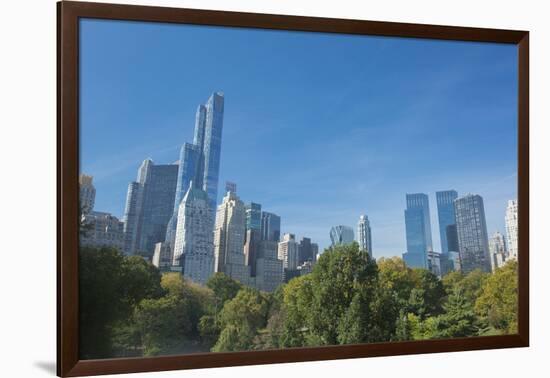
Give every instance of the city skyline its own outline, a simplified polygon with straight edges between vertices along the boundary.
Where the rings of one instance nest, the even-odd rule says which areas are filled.
[[[515,68],[515,50],[489,44],[408,40],[389,38],[347,36],[337,42],[332,36],[315,34],[322,39],[312,53],[318,59],[325,44],[363,47],[368,52],[356,58],[363,63],[369,52],[386,51],[397,43],[413,58],[413,65],[423,76],[417,79],[397,75],[403,80],[400,101],[390,103],[404,109],[383,113],[389,107],[373,94],[389,97],[390,91],[374,84],[366,90],[354,85],[346,73],[340,83],[328,83],[332,96],[315,92],[316,84],[308,80],[313,77],[300,64],[291,75],[304,89],[289,86],[290,78],[274,84],[273,91],[258,91],[248,82],[246,90],[236,90],[236,85],[223,76],[227,69],[222,68],[199,85],[184,85],[189,71],[199,67],[168,67],[168,73],[181,75],[177,80],[162,91],[147,78],[134,82],[135,93],[129,96],[130,105],[121,108],[125,119],[113,114],[113,106],[121,101],[112,97],[114,104],[90,104],[85,91],[90,90],[90,98],[106,84],[102,80],[113,80],[124,90],[134,78],[132,70],[118,78],[108,77],[93,83],[104,72],[101,67],[138,53],[139,65],[144,63],[135,45],[125,46],[99,66],[92,56],[95,50],[112,49],[132,32],[141,33],[147,43],[164,32],[140,23],[120,26],[127,31],[101,46],[85,37],[87,28],[95,28],[93,32],[107,33],[113,24],[89,21],[83,23],[83,50],[96,65],[92,73],[83,64],[82,139],[81,172],[92,175],[97,189],[96,208],[122,218],[127,185],[135,179],[135,172],[141,162],[149,156],[158,165],[174,163],[183,142],[192,139],[196,105],[215,90],[231,93],[225,109],[224,136],[219,182],[234,181],[239,185],[240,198],[246,203],[256,202],[281,217],[281,234],[291,233],[317,241],[320,251],[330,245],[329,229],[338,223],[354,228],[360,214],[368,214],[372,229],[374,257],[399,256],[406,250],[403,214],[405,193],[429,193],[432,241],[436,251],[440,249],[435,191],[454,189],[461,194],[476,193],[484,197],[489,235],[499,231],[504,234],[504,217],[507,201],[516,198],[516,177],[517,167],[515,149],[515,84],[505,80]],[[280,52],[282,42],[290,43],[289,37],[299,35],[291,44],[293,53],[308,62],[298,48],[311,41],[309,33],[265,32],[256,31],[251,43],[279,42],[275,49]],[[459,71],[449,77],[443,66],[434,73],[422,70],[423,59],[419,51],[437,60],[448,69],[447,60],[460,59],[470,64],[464,73],[458,64],[449,66]],[[445,111],[453,108],[449,97],[471,107],[468,117],[461,113],[462,132],[457,132],[457,121],[445,117]],[[217,37],[229,34],[240,42],[238,29],[205,28],[193,32]],[[489,112],[468,101],[467,96],[482,97],[489,94],[493,96]],[[158,99],[142,109],[146,88],[152,85],[163,104]],[[350,65],[351,71],[373,79],[379,72],[368,73],[367,66],[359,72],[360,63]],[[439,88],[423,87],[419,81],[432,82],[426,76],[440,75]],[[349,113],[324,110],[329,103],[334,107],[351,106],[352,122]],[[105,142],[102,127],[116,128],[112,139]],[[415,101],[414,88],[429,96],[429,100]],[[171,32],[184,28],[187,34],[191,26],[162,26]],[[472,92],[465,89],[476,78],[481,81]],[[395,149],[406,146],[416,154],[411,156]],[[314,72],[330,69],[330,64],[319,63]],[[156,49],[168,56],[169,43]],[[258,93],[269,97],[269,101],[256,99]],[[114,74],[124,66],[121,62],[113,67]],[[104,111],[101,116],[93,112],[100,105]],[[342,69],[344,61],[329,62]],[[231,55],[227,59],[234,64],[239,58]],[[282,149],[289,154],[274,153],[274,148]],[[483,89],[489,82],[494,84],[489,91]],[[384,58],[376,55],[376,61],[382,65]],[[358,169],[366,169],[365,175],[356,174]],[[261,73],[254,69],[251,77],[257,77]],[[498,149],[491,141],[498,136]],[[497,62],[497,72],[488,71]],[[467,138],[472,132],[479,132],[471,140]],[[459,154],[466,146],[471,153]],[[267,173],[259,168],[268,165]],[[457,144],[449,151],[451,141]],[[304,106],[292,106],[293,101]],[[402,130],[405,135],[394,135]],[[238,169],[244,165],[251,169]]]

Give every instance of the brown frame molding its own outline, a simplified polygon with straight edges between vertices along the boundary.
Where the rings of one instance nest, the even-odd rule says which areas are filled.
[[[370,21],[259,14],[97,3],[64,1],[57,3],[57,145],[57,375],[62,376],[78,376],[261,364],[444,352],[529,346],[529,32],[521,31]],[[92,360],[78,360],[78,186],[79,154],[78,103],[79,94],[78,67],[79,62],[78,51],[78,18],[95,18],[273,29],[405,37],[517,44],[518,48],[518,173],[519,237],[519,290],[518,335],[476,337],[438,340],[399,342],[242,352],[194,354],[190,355]]]

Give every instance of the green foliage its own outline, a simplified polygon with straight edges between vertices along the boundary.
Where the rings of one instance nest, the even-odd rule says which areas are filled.
[[[249,288],[242,288],[234,298],[226,302],[220,314],[219,322],[222,330],[218,340],[211,351],[233,351],[248,350],[253,348],[253,342],[257,331],[266,326],[269,304],[265,295],[256,290]]]
[[[517,332],[517,263],[511,262],[491,275],[476,270],[466,275],[452,271],[441,280],[425,269],[409,269],[400,258],[373,260],[355,244],[329,248],[321,255],[311,274],[297,277],[270,294],[246,287],[222,273],[214,274],[204,287],[185,281],[179,272],[162,274],[156,268],[139,256],[124,257],[117,250],[82,248],[80,259],[80,274],[81,358],[101,358],[123,356],[155,355],[209,351],[232,351],[270,349],[294,347],[459,337]]]
[[[509,261],[501,268],[497,269],[495,273],[488,277],[485,281],[480,294],[475,303],[475,309],[477,313],[481,318],[486,320],[491,327],[502,333],[517,333],[517,316],[518,298],[517,294],[518,286],[518,274],[516,261]]]
[[[152,298],[160,296],[162,292],[160,285],[160,275],[157,269],[140,258],[125,257],[117,250],[113,248],[91,248],[85,247],[80,249],[79,260],[79,284],[80,348],[81,358],[100,358],[111,357],[114,353],[113,341],[116,335],[127,339],[128,344],[135,344],[135,333],[127,329],[123,332],[117,328],[126,328],[121,323],[131,316],[134,306],[144,298]]]
[[[241,289],[242,285],[238,282],[232,279],[223,273],[217,272],[210,278],[206,284],[207,287],[213,291],[215,300],[215,305],[216,309],[221,310],[221,309],[227,301],[233,299]]]
[[[156,299],[148,299],[141,301],[135,312],[134,319],[136,326],[140,333],[144,350],[144,355],[148,356],[166,354],[182,353],[200,347],[201,342],[198,325],[201,318],[207,311],[213,300],[211,292],[205,289],[185,281],[179,273],[170,273],[163,275],[161,284],[167,295]]]

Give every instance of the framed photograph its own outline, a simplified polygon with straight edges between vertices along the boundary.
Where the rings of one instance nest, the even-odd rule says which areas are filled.
[[[529,346],[529,33],[520,31],[166,8],[62,1],[58,3],[58,376],[76,376],[516,347]]]

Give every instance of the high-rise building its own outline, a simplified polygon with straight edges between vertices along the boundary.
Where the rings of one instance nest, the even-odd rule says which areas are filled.
[[[298,264],[300,265],[307,261],[314,263],[316,260],[317,250],[316,252],[315,244],[311,242],[311,238],[303,237],[299,243]]]
[[[260,230],[252,228],[247,228],[246,230],[244,247],[245,265],[250,266],[250,273],[252,277],[256,277],[256,265],[259,249],[259,244],[261,240],[260,235]]]
[[[455,220],[454,201],[458,196],[457,191],[453,190],[449,190],[445,191],[440,191],[436,192],[436,197],[438,216],[441,247],[441,252],[446,255],[449,251],[448,247],[447,234],[447,227],[451,225],[455,224]]]
[[[443,255],[438,252],[430,251],[428,251],[427,254],[428,270],[436,276],[440,278],[442,277],[441,256]]]
[[[139,168],[137,181],[130,183],[128,188],[124,218],[125,254],[139,254],[152,259],[156,243],[160,242],[165,240],[167,225],[172,215],[175,196],[178,170],[178,164],[166,165],[155,165],[152,160],[146,159]]]
[[[370,223],[367,215],[361,215],[358,222],[357,229],[357,239],[359,246],[360,250],[367,252],[371,258],[373,257],[372,250],[372,239]]]
[[[456,224],[451,224],[446,227],[447,252],[448,251],[449,252],[453,251],[454,252],[458,252],[459,250],[458,240],[457,229]]]
[[[261,239],[266,240],[280,242],[281,219],[278,215],[264,211],[261,215]]]
[[[489,240],[489,248],[491,260],[491,267],[493,272],[497,269],[503,266],[506,260],[507,253],[505,239],[501,233],[497,231],[493,235]]]
[[[172,250],[167,243],[163,242],[155,243],[155,248],[152,260],[152,264],[158,268],[162,272],[170,271],[172,265],[173,257]]]
[[[314,258],[314,260],[316,263],[319,255],[319,247],[317,243],[311,243],[312,254]]]
[[[224,94],[221,92],[216,92],[211,95],[205,106],[204,140],[203,141],[204,162],[203,189],[207,192],[210,203],[209,206],[212,210],[212,219],[214,216],[217,199],[219,171],[220,165],[221,148],[224,108]],[[200,138],[196,141],[199,142]]]
[[[262,240],[258,243],[256,259],[255,280],[256,289],[268,292],[272,292],[283,282],[284,274],[283,261],[278,258],[278,244],[276,241]]]
[[[278,259],[283,260],[283,266],[285,270],[296,270],[299,263],[299,244],[296,242],[294,234],[286,233],[283,237],[282,241],[278,243]]]
[[[354,233],[352,228],[348,226],[342,225],[333,226],[330,231],[330,237],[332,245],[333,246],[341,245],[345,245],[353,243],[354,239]]]
[[[194,186],[192,181],[181,203],[178,213],[178,217],[172,266],[181,266],[184,277],[194,282],[204,285],[214,272],[213,227],[209,215],[209,199],[205,191]]]
[[[217,197],[223,121],[224,101],[223,93],[217,92],[212,94],[205,105],[199,105],[196,112],[193,143],[185,143],[182,147],[180,153],[176,192],[174,199],[173,211],[168,224],[165,241],[172,249],[175,242],[176,223],[177,223],[179,206],[189,186],[190,182],[194,181],[194,186],[207,192],[209,203],[209,213],[212,225],[214,225]]]
[[[82,215],[82,222],[85,226],[85,231],[80,234],[80,245],[85,246],[98,248],[103,247],[110,247],[115,248],[122,252],[123,251],[124,243],[123,223],[116,217],[109,213],[92,211]]]
[[[245,229],[246,217],[244,204],[234,192],[227,192],[222,202],[217,208],[216,223],[214,237],[215,271],[224,273],[230,277],[246,285],[250,284],[251,271],[250,266],[245,264],[245,256],[243,250],[245,238]]]
[[[94,206],[95,202],[96,190],[93,184],[93,176],[89,176],[84,174],[79,174],[79,189],[80,209],[83,214],[93,211]]]
[[[181,147],[180,153],[175,196],[173,210],[171,217],[167,226],[167,230],[165,240],[166,248],[171,248],[173,253],[178,216],[178,213],[181,202],[192,181],[195,187],[202,188],[202,179],[203,179],[200,167],[201,161],[201,156],[202,152],[199,146],[194,144],[186,143]]]
[[[482,196],[469,194],[454,201],[455,206],[456,222],[461,268],[465,274],[477,269],[490,273],[491,269],[486,222]]]
[[[518,205],[517,200],[509,200],[506,211],[505,220],[508,250],[508,257],[511,259],[517,259],[518,255]]]
[[[407,207],[404,213],[405,215],[406,236],[407,252],[403,254],[403,258],[407,266],[428,269],[427,252],[433,250],[432,243],[431,226],[428,195],[421,193],[415,194],[406,194],[406,201]]]
[[[261,204],[256,203],[252,202],[245,205],[246,219],[246,229],[248,230],[252,229],[258,231],[258,236],[260,236],[261,228],[262,213],[261,208]]]

